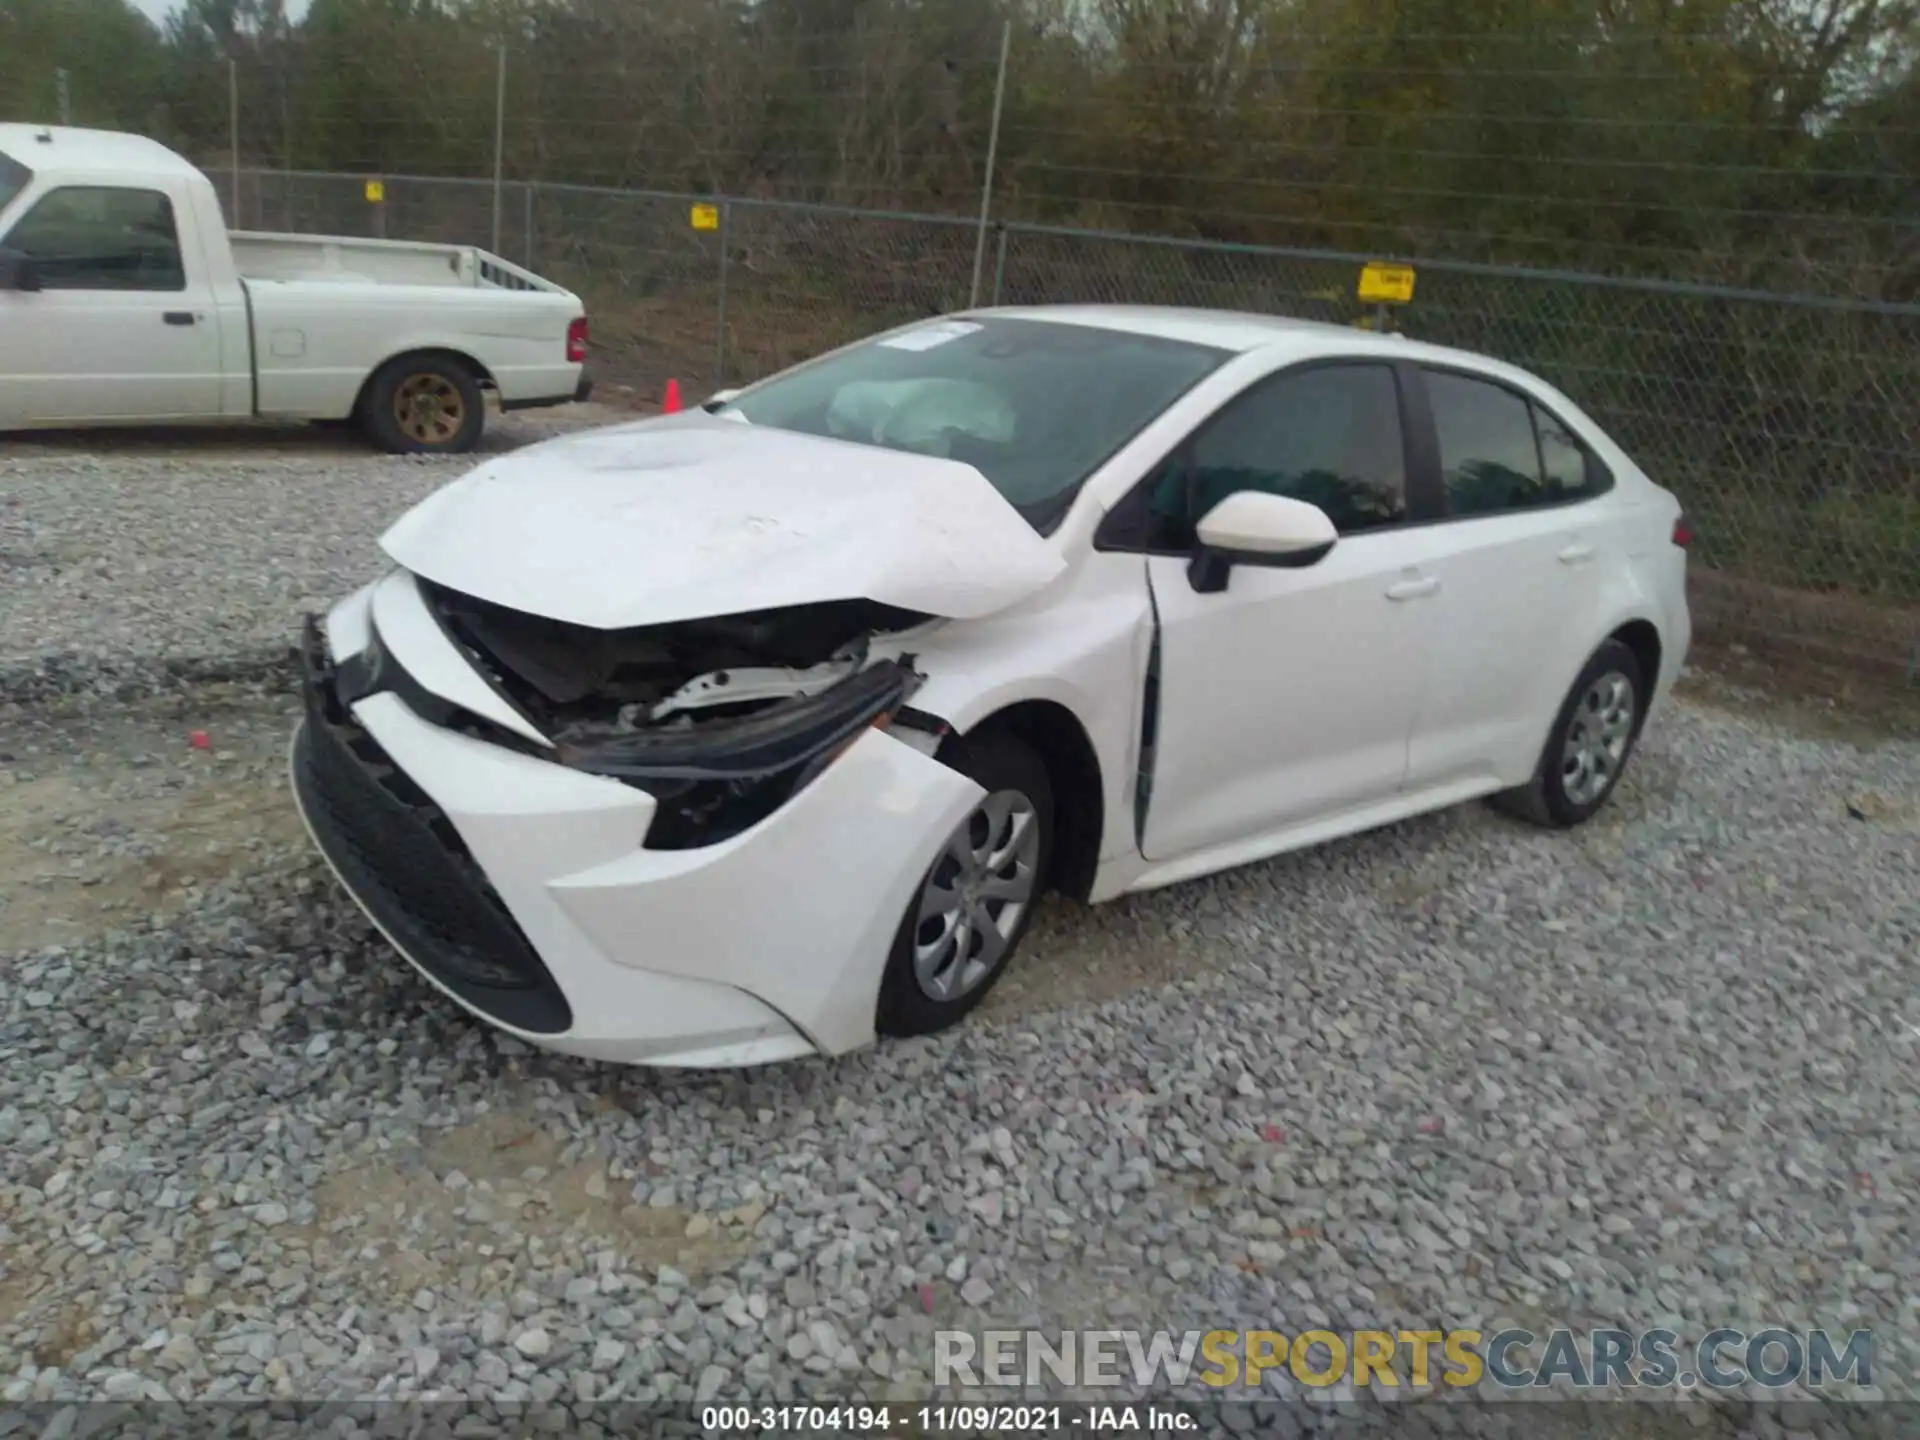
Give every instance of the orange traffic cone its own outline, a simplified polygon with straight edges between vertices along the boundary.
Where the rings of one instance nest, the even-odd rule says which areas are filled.
[[[667,383],[663,400],[662,413],[667,414],[677,413],[683,409],[680,388],[677,379],[670,378]]]

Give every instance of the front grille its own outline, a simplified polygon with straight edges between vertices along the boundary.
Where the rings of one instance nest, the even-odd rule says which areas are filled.
[[[355,898],[407,954],[468,1004],[503,1023],[536,1034],[558,1034],[572,1027],[571,1011],[563,994],[447,819],[337,703],[331,673],[314,630],[305,649],[306,716],[296,741],[294,775],[301,803],[322,848]]]

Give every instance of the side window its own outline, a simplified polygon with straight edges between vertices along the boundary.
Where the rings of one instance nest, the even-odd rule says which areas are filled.
[[[1530,405],[1523,397],[1501,386],[1446,372],[1425,371],[1449,509],[1454,516],[1484,515],[1541,504],[1547,497]]]
[[[1177,460],[1153,482],[1151,543],[1154,548],[1177,549],[1191,544],[1194,522],[1229,495],[1248,488],[1307,501],[1323,508],[1343,535],[1362,532],[1398,522],[1405,515],[1405,467],[1396,378],[1388,365],[1340,364],[1282,375],[1242,395],[1204,426],[1184,453],[1184,468]]]
[[[1535,404],[1533,413],[1539,439],[1547,500],[1551,502],[1578,499],[1600,494],[1610,487],[1610,479],[1603,466],[1565,425]]]
[[[179,292],[187,286],[173,209],[167,197],[154,191],[109,187],[69,187],[46,194],[17,224],[2,243],[37,260],[45,289]]]

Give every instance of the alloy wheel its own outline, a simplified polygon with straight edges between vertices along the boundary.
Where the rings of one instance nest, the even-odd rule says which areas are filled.
[[[921,893],[914,939],[914,972],[922,992],[931,999],[947,1003],[968,994],[994,974],[1037,891],[1041,828],[1032,801],[1016,790],[1001,790],[988,795],[953,832],[932,868]]]
[[[1561,785],[1567,801],[1583,808],[1598,801],[1619,776],[1631,738],[1636,706],[1635,686],[1627,675],[1610,670],[1597,678],[1585,691],[1571,718],[1561,755]]]

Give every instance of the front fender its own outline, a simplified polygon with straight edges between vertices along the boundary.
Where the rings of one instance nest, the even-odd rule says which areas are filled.
[[[1102,859],[1134,849],[1131,806],[1139,759],[1144,680],[1152,643],[1153,621],[1139,556],[1092,556],[1099,564],[1078,572],[1064,594],[1041,607],[1022,607],[977,621],[945,624],[899,646],[926,680],[909,704],[966,734],[1017,704],[1039,701],[1060,705],[1078,721],[1087,736],[1100,769],[1103,796]]]

